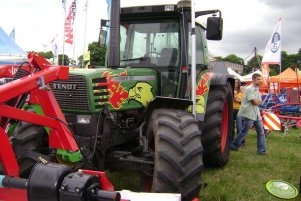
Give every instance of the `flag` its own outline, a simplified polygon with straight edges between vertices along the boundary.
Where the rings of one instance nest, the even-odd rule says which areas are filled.
[[[263,56],[261,68],[262,72],[263,83],[264,85],[268,85],[269,81],[269,74],[270,70],[269,68],[269,64],[281,64],[281,41],[282,37],[281,32],[281,18],[280,18],[269,40],[265,50],[264,56]]]
[[[83,57],[83,61],[85,65],[85,69],[86,67],[87,69],[90,64],[90,51],[86,51],[88,52],[85,52]]]
[[[73,24],[74,22],[74,21],[76,13],[76,6],[77,8],[76,4],[76,0],[74,0],[71,5],[73,14]]]
[[[111,0],[106,0],[107,4],[107,13],[109,19],[111,7]]]
[[[62,0],[62,6],[64,10],[65,12],[66,10],[66,0]]]
[[[15,41],[15,29],[14,27],[12,31],[11,31],[9,35],[12,40]]]
[[[110,20],[111,5],[111,0],[106,0],[107,4],[107,19]],[[106,33],[107,31],[106,40],[106,46],[109,47],[109,42],[108,38],[110,34],[110,30],[107,26],[106,29]]]
[[[68,15],[65,22],[65,40],[64,38],[65,43],[69,43],[67,44],[73,45],[73,30],[74,20],[76,9],[76,1],[74,0],[71,5],[69,11]]]
[[[267,45],[265,51],[262,61],[263,64],[280,64],[281,62],[281,41],[282,37],[281,32],[281,18],[280,18]]]
[[[56,35],[51,41],[50,43],[52,48],[52,52],[54,56],[54,58],[57,57],[58,50],[57,39],[58,35]]]
[[[83,10],[86,11],[87,11],[88,4],[88,0],[86,0],[85,5]]]

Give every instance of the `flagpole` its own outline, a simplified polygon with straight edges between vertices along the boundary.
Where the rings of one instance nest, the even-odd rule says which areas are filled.
[[[67,2],[63,1],[64,14],[64,18],[63,23],[64,21],[63,26],[63,31],[64,29],[63,34],[63,50],[62,61],[62,65],[64,65],[64,54],[65,40],[65,30],[66,16],[66,3]],[[59,63],[59,55],[58,57],[58,65]]]
[[[74,0],[74,4],[73,17],[73,24],[74,22],[73,27],[73,53],[72,60],[75,61],[74,59],[75,53],[75,42],[76,30],[75,32],[76,28],[76,19],[75,21],[76,16],[77,2],[78,1]]]
[[[76,32],[75,34],[76,26],[75,28],[76,25],[75,20],[74,18],[73,32],[73,54],[72,59],[74,62],[75,50],[75,38]]]
[[[279,79],[279,87],[278,85],[279,89],[279,95],[280,93],[280,89],[281,79],[282,65],[282,54],[280,51],[280,64],[279,62],[280,68],[280,72],[279,76],[280,74]],[[281,19],[281,18],[280,17],[280,19]]]
[[[88,0],[86,0],[85,10],[86,9],[85,21],[84,36],[83,52],[82,63],[82,68],[84,68],[84,57],[85,49],[86,35],[87,20],[88,6]]]

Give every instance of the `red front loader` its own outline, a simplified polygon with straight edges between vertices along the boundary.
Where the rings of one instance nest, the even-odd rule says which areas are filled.
[[[49,147],[57,149],[62,149],[71,152],[79,151],[79,148],[70,129],[69,129],[63,114],[52,92],[48,89],[47,84],[53,80],[64,79],[68,79],[68,74],[69,70],[67,67],[53,66],[41,56],[36,53],[28,53],[28,63],[19,67],[12,80],[7,84],[0,85],[0,118],[1,122],[0,133],[0,164],[2,164],[2,175],[0,175],[0,200],[11,201],[34,201],[47,200],[51,201],[82,200],[100,200],[120,200],[120,194],[117,192],[113,192],[113,187],[106,177],[105,173],[85,170],[80,171],[76,171],[67,166],[53,163],[48,163],[43,157],[43,155],[38,156],[43,163],[37,163],[31,171],[28,179],[19,178],[19,167],[12,145],[13,141],[9,137],[7,133],[14,121],[19,121],[26,122],[50,128],[49,133]],[[26,111],[22,109],[25,104],[39,104],[44,114],[40,115],[30,111]],[[7,72],[11,66],[5,66],[1,68],[3,72]]]

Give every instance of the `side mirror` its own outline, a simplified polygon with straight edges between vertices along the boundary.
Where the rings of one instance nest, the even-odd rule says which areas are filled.
[[[223,25],[223,19],[220,17],[208,17],[207,20],[207,25],[206,38],[209,40],[220,40],[222,39]]]
[[[99,45],[102,46],[106,45],[107,31],[103,30],[100,30],[99,37]]]

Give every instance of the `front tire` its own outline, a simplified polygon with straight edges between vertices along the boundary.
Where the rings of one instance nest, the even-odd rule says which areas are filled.
[[[12,133],[11,136],[13,140],[13,148],[15,149],[19,146],[26,150],[41,153],[45,152],[46,151],[42,148],[48,149],[48,138],[47,133],[44,127],[39,126],[24,122],[19,122],[17,126]],[[23,178],[28,178],[29,174],[30,174],[31,170],[37,161],[29,157],[25,154],[26,155],[15,153],[19,166],[20,170],[19,171],[19,176]]]
[[[204,162],[205,166],[222,167],[228,162],[230,153],[230,146],[233,139],[233,129],[234,125],[233,118],[233,97],[232,88],[229,82],[226,86],[210,86],[210,90],[208,98],[204,122],[201,127],[202,133],[202,142],[204,149]]]
[[[147,132],[148,138],[152,145],[151,148],[155,149],[154,164],[154,169],[152,187],[152,192],[181,193],[182,195],[182,200],[190,200],[198,195],[201,185],[201,174],[203,170],[203,164],[202,159],[203,149],[200,136],[201,136],[201,131],[199,130],[197,122],[191,114],[183,111],[167,109],[159,109],[154,111],[151,117]]]

